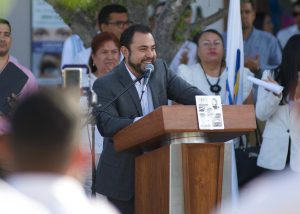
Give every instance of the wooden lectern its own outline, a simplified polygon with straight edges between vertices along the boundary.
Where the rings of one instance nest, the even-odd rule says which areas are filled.
[[[170,213],[175,214],[179,213],[192,214],[209,214],[221,200],[222,194],[223,166],[224,162],[224,142],[255,130],[256,126],[254,109],[253,105],[245,105],[223,106],[224,130],[200,130],[198,126],[196,110],[196,106],[173,105],[175,106],[162,106],[143,118],[118,132],[114,137],[115,148],[118,151],[133,149],[137,147],[150,148],[157,148],[136,158],[135,165],[135,209],[137,214],[165,214]]]

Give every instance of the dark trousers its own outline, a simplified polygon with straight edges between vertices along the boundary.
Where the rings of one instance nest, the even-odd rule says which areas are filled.
[[[131,199],[127,201],[122,201],[108,197],[106,198],[119,210],[121,214],[134,214],[134,197]]]

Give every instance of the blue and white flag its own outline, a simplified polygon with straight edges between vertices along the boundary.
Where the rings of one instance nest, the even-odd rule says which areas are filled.
[[[244,60],[243,39],[242,30],[240,10],[240,0],[230,0],[229,10],[228,15],[227,45],[226,54],[226,69],[228,73],[226,84],[226,94],[227,96],[226,103],[231,105],[238,104],[242,104],[243,100],[243,87],[241,79],[243,78]],[[232,202],[231,203],[233,209],[238,203],[238,183],[237,176],[235,155],[234,144],[232,141],[228,141],[225,145],[225,149],[227,145],[227,153],[224,162],[230,163],[231,167],[227,167],[227,173],[231,175],[231,179],[227,181],[227,185],[230,186],[230,191],[229,189],[227,200]]]
[[[240,10],[240,0],[230,0],[229,10],[228,15],[228,23],[227,38],[226,61],[226,67],[228,74],[227,83],[226,81],[227,103],[229,104],[242,104],[243,100],[243,87],[241,79],[243,77],[244,61],[243,39],[242,30]]]

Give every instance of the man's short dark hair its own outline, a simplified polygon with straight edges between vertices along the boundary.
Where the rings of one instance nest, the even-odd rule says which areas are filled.
[[[8,20],[0,18],[0,24],[4,24],[8,25],[10,31],[11,33],[11,26]]]
[[[127,9],[123,6],[118,4],[111,4],[104,6],[99,13],[98,18],[98,24],[100,25],[104,23],[106,23],[106,25],[109,21],[111,12],[112,13],[128,13]]]
[[[120,41],[120,45],[123,46],[128,47],[126,48],[130,49],[129,47],[132,42],[132,37],[133,39],[134,33],[136,33],[137,32],[146,34],[148,33],[152,33],[150,28],[147,26],[139,24],[135,24],[127,28],[121,35]]]
[[[56,90],[43,90],[28,97],[20,103],[13,115],[11,123],[12,133],[12,144],[14,159],[19,168],[35,171],[51,171],[60,170],[70,158],[71,152],[75,147],[75,138],[79,125],[78,108],[74,107],[75,101],[71,102],[71,96],[67,97],[66,93]]]
[[[240,0],[240,2],[241,4],[246,3],[250,3],[252,7],[253,10],[255,10],[256,6],[253,0]]]

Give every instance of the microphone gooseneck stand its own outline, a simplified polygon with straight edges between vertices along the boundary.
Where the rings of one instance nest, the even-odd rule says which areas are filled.
[[[111,105],[120,97],[130,89],[136,82],[142,80],[140,79],[144,78],[145,74],[144,74],[140,76],[135,80],[118,95],[112,100],[104,106],[101,109],[101,104],[97,106],[97,105],[92,106],[94,110],[93,109],[93,113],[91,116],[84,125],[84,126],[90,124],[91,124],[92,134],[92,144],[91,148],[92,158],[92,183],[91,187],[92,193],[92,197],[95,197],[96,195],[96,171],[95,152],[95,134],[96,120],[97,116],[103,112]]]
[[[91,185],[92,197],[96,197],[96,187],[95,183],[96,179],[96,168],[95,151],[95,122],[93,122],[91,123],[92,139],[91,151],[92,163],[92,183]]]

